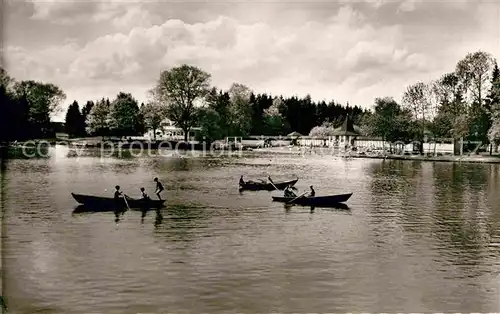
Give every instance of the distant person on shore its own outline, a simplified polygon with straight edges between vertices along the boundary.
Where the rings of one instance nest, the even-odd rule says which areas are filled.
[[[162,200],[160,194],[164,189],[163,185],[162,184],[158,179],[156,176],[154,179],[154,182],[156,182],[156,189],[155,194],[158,196],[159,200]]]
[[[314,191],[312,184],[310,187],[311,193],[310,191],[309,197],[314,197],[315,195],[315,189]]]

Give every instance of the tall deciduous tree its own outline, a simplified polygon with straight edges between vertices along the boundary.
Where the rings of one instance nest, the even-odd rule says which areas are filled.
[[[252,120],[252,109],[250,103],[250,98],[252,93],[250,89],[246,86],[238,83],[233,83],[228,92],[229,94],[231,106],[230,107],[231,131],[231,135],[236,136],[246,136],[250,130],[252,126],[251,124]]]
[[[48,83],[43,83],[30,80],[28,81],[16,82],[13,88],[18,101],[28,106],[29,110],[27,120],[31,127],[31,136],[47,136],[50,129],[50,115],[58,110],[60,104],[66,97],[65,93],[56,85]]]
[[[280,108],[282,108],[284,104],[283,97],[274,97],[272,104],[269,108],[265,109],[263,117],[264,121],[264,134],[271,135],[284,135],[289,133],[289,126],[287,122],[280,113]]]
[[[488,138],[490,141],[490,143],[494,145],[494,151],[497,152],[498,150],[498,146],[500,143],[500,71],[497,63],[495,62],[494,68],[492,73],[491,82],[491,88],[486,100],[488,108],[490,109],[491,124],[490,128],[488,132]]]
[[[224,125],[222,120],[218,112],[214,109],[210,107],[200,108],[199,117],[199,124],[201,128],[201,132],[198,135],[198,140],[208,142],[209,144],[225,136],[226,132],[222,127]]]
[[[184,64],[184,65],[167,70],[162,72],[155,88],[154,93],[159,101],[166,105],[167,117],[171,120],[184,131],[184,140],[187,141],[188,137],[188,133],[191,129],[198,121],[197,117],[198,109],[194,104],[198,101],[204,101],[205,96],[208,94],[210,85],[210,75],[197,67]]]
[[[461,60],[457,63],[455,72],[461,81],[465,89],[470,92],[471,103],[477,102],[481,107],[483,104],[483,97],[488,89],[489,75],[493,64],[493,60],[490,54],[483,51],[479,51],[467,54],[465,58]]]
[[[438,136],[458,138],[465,136],[468,132],[469,125],[467,117],[468,110],[466,104],[463,99],[463,94],[464,90],[461,84],[458,76],[454,73],[445,74],[433,84],[432,88],[439,106],[433,122],[433,133]]]
[[[403,103],[410,112],[412,112],[415,121],[420,121],[420,129],[419,136],[420,140],[423,140],[425,131],[426,123],[427,119],[429,119],[433,109],[432,102],[432,91],[429,85],[422,82],[418,82],[418,83],[408,86],[406,90],[403,95]],[[422,145],[419,146],[423,149]]]
[[[109,130],[110,122],[110,106],[108,101],[102,99],[101,101],[97,101],[91,110],[87,118],[86,125],[86,129],[89,134],[100,136],[104,136],[108,134]]]
[[[405,141],[412,138],[413,129],[411,125],[411,116],[412,114],[410,110],[406,108],[402,108],[393,98],[387,97],[382,98],[376,98],[374,112],[370,117],[368,122],[369,124],[369,129],[373,135],[382,137],[384,141],[394,142],[397,141]]]
[[[130,94],[126,93],[120,92],[117,96],[115,100],[111,103],[110,114],[110,123],[109,127],[113,133],[120,136],[131,135],[136,135],[137,133],[136,128],[138,124],[139,112],[139,108],[137,100]]]

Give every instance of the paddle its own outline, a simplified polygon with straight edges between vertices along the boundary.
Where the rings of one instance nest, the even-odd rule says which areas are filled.
[[[272,185],[276,190],[279,190],[274,184],[270,176],[268,176],[268,179]]]
[[[131,210],[127,201],[127,198],[125,194],[124,193],[123,197],[126,205],[129,211],[130,210]]]
[[[303,197],[304,195],[308,193],[308,191],[307,191],[302,194],[291,200],[285,203],[287,203],[287,204],[291,203],[299,198]]]

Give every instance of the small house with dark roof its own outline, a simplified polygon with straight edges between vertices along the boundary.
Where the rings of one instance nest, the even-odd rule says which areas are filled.
[[[355,140],[360,134],[360,132],[356,130],[352,120],[348,114],[341,127],[334,129],[332,134],[333,140],[337,143],[342,146],[354,146]]]

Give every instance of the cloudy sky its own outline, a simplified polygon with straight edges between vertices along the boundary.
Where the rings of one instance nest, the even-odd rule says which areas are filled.
[[[422,0],[388,1],[381,0],[337,1],[316,0],[312,1],[277,0],[245,1],[96,1],[4,0],[3,20],[3,63],[15,79],[32,79],[55,83],[64,90],[68,97],[63,108],[75,99],[81,102],[107,97],[113,98],[120,91],[131,92],[140,102],[147,99],[146,91],[153,87],[162,69],[186,63],[198,66],[211,74],[213,85],[225,89],[235,82],[245,84],[255,91],[287,95],[311,95],[314,100],[330,100],[370,107],[375,97],[390,96],[400,99],[405,86],[419,80],[428,81],[453,70],[456,62],[469,52],[485,49],[500,60],[500,4],[494,1]],[[65,115],[62,111],[57,120]]]

